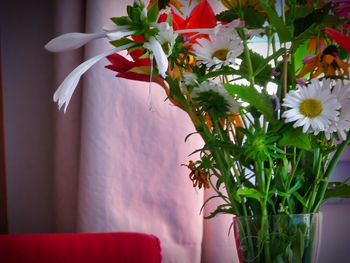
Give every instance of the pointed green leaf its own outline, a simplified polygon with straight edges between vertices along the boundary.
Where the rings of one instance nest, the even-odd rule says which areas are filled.
[[[116,25],[123,26],[132,24],[130,18],[126,16],[121,16],[123,17],[112,17],[111,19]]]
[[[156,22],[158,14],[159,9],[158,8],[158,3],[156,3],[158,2],[154,3],[148,11],[147,14],[147,18],[149,23],[153,23]]]
[[[239,196],[243,196],[243,197],[255,199],[259,201],[259,202],[263,202],[262,201],[264,197],[262,193],[253,188],[250,188],[247,187],[243,188],[239,188],[237,191],[237,195]]]
[[[329,182],[329,186],[325,194],[325,199],[336,198],[350,198],[350,185],[340,182]]]
[[[127,38],[123,38],[121,39],[115,40],[110,42],[113,46],[118,47],[132,43],[133,43],[135,42]]]

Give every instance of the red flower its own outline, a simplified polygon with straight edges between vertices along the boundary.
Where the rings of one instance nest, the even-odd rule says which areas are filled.
[[[173,22],[173,26],[174,30],[188,29],[203,28],[212,28],[216,26],[216,17],[214,12],[207,0],[203,0],[194,7],[189,16],[185,19],[178,15],[172,10]],[[192,38],[190,42],[195,42],[195,39],[200,38],[207,37],[209,36],[203,34]],[[196,33],[186,33],[185,36],[190,37]]]
[[[107,57],[111,64],[104,67],[117,72],[116,77],[118,77],[133,80],[137,80],[141,81],[148,82],[152,81],[158,84],[163,88],[167,95],[169,99],[174,105],[179,107],[179,108],[183,109],[180,103],[174,99],[170,97],[170,92],[169,88],[164,81],[160,76],[150,76],[151,70],[151,62],[149,58],[139,58],[146,52],[140,49],[130,50],[129,53],[132,58],[132,60],[127,59],[121,55],[117,54],[113,54]]]
[[[335,41],[341,46],[349,53],[350,53],[350,36],[346,36],[346,35],[334,29],[330,28],[327,27],[325,30],[326,33]]]
[[[134,80],[138,80],[148,82],[150,82],[150,74],[146,74],[151,71],[151,63],[150,59],[146,58],[147,59],[141,59],[140,56],[142,56],[144,52],[139,49],[134,50],[129,52],[129,53],[133,60],[129,60],[122,56],[116,53],[111,55],[107,57],[111,64],[105,67],[109,69],[117,72],[117,77],[119,77]]]

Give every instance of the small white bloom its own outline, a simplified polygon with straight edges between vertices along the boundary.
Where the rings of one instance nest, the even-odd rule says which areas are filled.
[[[183,73],[184,81],[185,85],[198,85],[197,79],[197,75],[195,73],[185,72]]]
[[[214,35],[227,34],[233,34],[236,38],[236,36],[239,37],[235,29],[235,27],[244,27],[245,23],[245,22],[239,19],[237,19],[225,24],[219,24],[215,26],[214,31]]]
[[[157,26],[160,31],[156,37],[157,41],[160,43],[163,48],[164,52],[166,53],[168,57],[171,55],[176,39],[178,36],[178,34],[174,32],[173,28],[169,26],[169,24],[165,22],[164,22],[157,24]]]
[[[198,62],[201,62],[209,67],[215,66],[216,70],[220,68],[227,65],[235,65],[235,61],[237,57],[243,52],[243,45],[241,40],[236,38],[229,34],[228,35],[224,35],[210,36],[210,40],[203,38],[197,40],[198,44],[193,44],[193,49],[196,55]]]
[[[61,84],[54,94],[53,100],[58,103],[59,109],[64,105],[64,112],[66,112],[67,107],[77,85],[82,75],[97,62],[107,56],[120,51],[130,48],[133,44],[128,44],[123,46],[106,51],[88,60],[81,64],[70,73]]]
[[[166,77],[166,72],[168,68],[168,60],[166,54],[165,54],[161,45],[154,37],[151,37],[148,42],[144,43],[144,48],[150,50],[155,59],[157,64],[157,68],[160,75],[164,78]]]
[[[346,140],[347,133],[350,129],[350,84],[344,85],[342,81],[338,80],[332,91],[332,92],[337,98],[341,105],[339,117],[339,121],[333,121],[328,129],[325,133],[327,140],[329,140],[333,132],[337,132],[339,140]],[[324,82],[323,88],[327,88],[330,89],[330,80]]]
[[[333,121],[337,121],[339,113],[338,110],[341,106],[335,95],[331,94],[330,89],[325,89],[320,87],[318,80],[313,79],[312,84],[306,87],[302,87],[297,90],[291,91],[284,98],[282,106],[291,108],[283,113],[282,117],[285,118],[285,122],[295,122],[292,127],[299,127],[303,126],[303,132],[308,132],[316,134],[322,131],[326,131],[330,126]]]
[[[207,81],[200,83],[198,87],[194,88],[191,93],[191,97],[194,98],[198,97],[200,94],[205,92],[212,91],[219,94],[221,96],[222,96],[230,107],[230,112],[237,112],[240,105],[228,92],[221,84],[218,84],[211,81]]]

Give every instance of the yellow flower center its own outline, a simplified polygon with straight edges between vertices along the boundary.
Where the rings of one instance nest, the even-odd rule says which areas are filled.
[[[309,117],[310,118],[314,118],[318,116],[322,113],[323,109],[321,101],[317,99],[311,98],[307,99],[306,99],[301,102],[299,108],[300,112],[305,116]]]
[[[226,60],[228,52],[229,52],[229,50],[224,48],[225,49],[219,49],[215,51],[212,55],[212,58],[216,57],[217,58],[222,61]]]
[[[166,42],[161,45],[163,50],[166,55],[170,54],[169,53],[169,42]]]

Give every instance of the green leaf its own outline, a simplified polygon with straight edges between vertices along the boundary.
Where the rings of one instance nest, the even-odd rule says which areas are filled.
[[[294,22],[294,36],[298,36],[304,32],[312,27],[312,25],[316,25],[320,24],[327,15],[330,9],[330,4],[328,4],[320,8],[315,10],[311,13],[304,17],[296,19]]]
[[[226,204],[222,205],[220,205],[212,212],[211,212],[209,216],[208,216],[203,217],[206,219],[210,219],[214,217],[218,214],[220,213],[229,214],[234,214],[234,211],[231,206],[232,205]],[[230,208],[225,208],[228,207]]]
[[[250,188],[246,187],[244,188],[239,188],[237,191],[237,195],[239,196],[243,196],[243,197],[255,199],[259,201],[260,203],[264,198],[264,197],[262,193],[253,188]]]
[[[302,197],[298,192],[294,192],[293,195],[293,197],[294,195],[296,199],[305,207],[307,206],[307,202],[306,202],[305,198]]]
[[[256,108],[264,115],[267,120],[272,122],[275,120],[274,113],[274,109],[273,102],[272,98],[268,95],[267,94],[259,93],[254,87],[229,84],[224,84],[225,87],[231,95],[236,96],[237,96],[244,101],[252,105]]]
[[[158,7],[158,3],[156,3],[158,2],[154,3],[148,11],[147,14],[147,18],[149,23],[153,23],[157,21],[156,20],[158,15],[159,8]]]
[[[259,74],[262,75],[261,73],[265,68],[266,67],[270,65],[268,63],[272,60],[277,58],[284,54],[286,51],[286,49],[282,48],[277,51],[273,53],[273,54],[266,58],[263,57],[259,55],[262,59],[260,63],[256,69],[255,70],[253,65],[254,75],[255,77],[259,75]],[[269,72],[271,75],[271,67],[269,67]],[[265,74],[266,73],[266,69],[265,72],[262,74]],[[255,59],[257,59],[256,57]]]
[[[271,75],[272,70],[271,66],[267,63],[270,61],[264,58],[264,57],[257,53],[253,52],[249,49],[252,68],[254,75],[256,84],[263,86],[264,86],[271,80],[272,74]],[[239,69],[239,74],[246,78],[248,81],[249,79],[249,73],[248,64],[247,60],[243,60]],[[269,58],[273,59],[274,56],[270,56]],[[275,55],[277,55],[281,54],[276,52],[277,54]]]
[[[269,0],[259,0],[260,6],[264,9],[267,14],[269,18],[270,24],[275,27],[276,30],[279,37],[280,42],[284,43],[290,41],[292,37],[291,38],[291,33],[289,28],[285,25],[282,19],[278,16],[276,12],[270,5],[268,1]]]
[[[123,26],[132,24],[129,17],[125,16],[121,16],[123,17],[113,17],[111,18],[112,22],[116,24],[116,25]]]
[[[217,14],[216,17],[218,21],[226,22],[230,22],[234,20],[239,18],[238,10],[230,9],[231,10],[227,10],[220,12],[222,13]]]
[[[263,25],[266,19],[259,13],[250,5],[248,5],[242,8],[245,24],[248,28],[261,28]],[[217,20],[219,21],[226,22],[230,22],[240,17],[238,8],[234,9],[232,9],[226,10],[216,15]]]
[[[283,147],[287,147],[291,146],[308,151],[311,151],[312,149],[310,138],[308,134],[307,133],[303,133],[301,128],[294,128],[290,126],[282,133],[282,137],[279,141],[279,145]]]
[[[244,9],[243,7],[244,21],[246,26],[250,28],[261,28],[263,25],[266,19],[260,13],[256,11],[254,7],[250,5],[247,5]]]
[[[338,198],[350,198],[350,185],[340,182],[329,182],[329,186],[325,194],[325,198],[323,199]]]
[[[126,38],[121,38],[123,39],[115,40],[110,42],[113,46],[117,47],[132,43],[135,43],[131,40]]]
[[[299,46],[305,43],[305,41],[309,40],[310,39],[310,35],[315,32],[316,28],[317,28],[317,24],[312,24],[308,29],[301,33],[296,37],[294,39],[292,43],[291,50],[293,52],[295,52]]]

